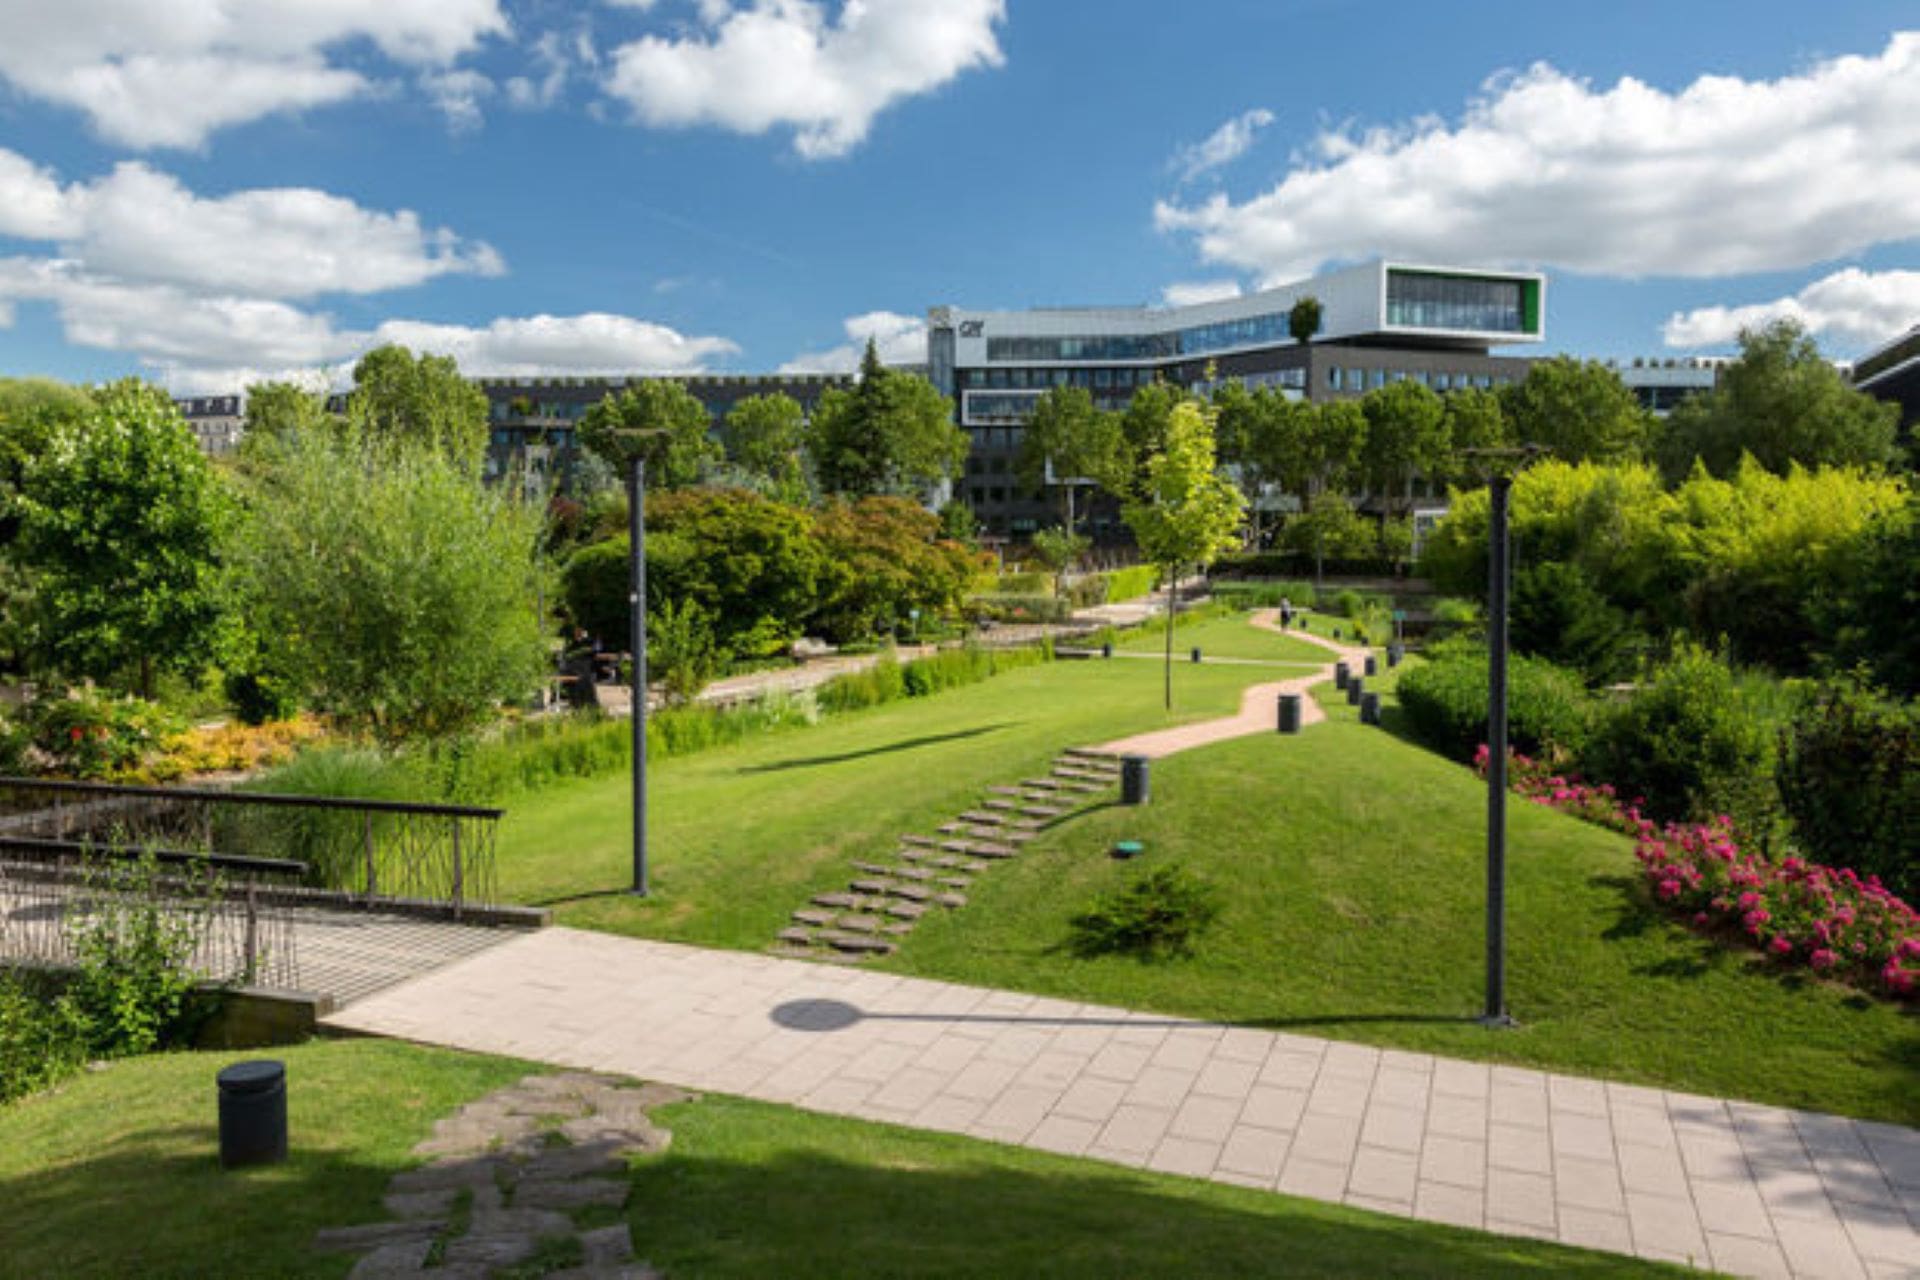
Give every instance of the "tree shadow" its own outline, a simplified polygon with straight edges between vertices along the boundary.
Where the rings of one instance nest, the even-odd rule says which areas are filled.
[[[1005,723],[997,723],[935,735],[928,735],[900,740],[854,751],[828,755],[800,757],[743,767],[739,772],[745,774],[769,773],[824,766],[916,749],[981,736],[1010,727]]]

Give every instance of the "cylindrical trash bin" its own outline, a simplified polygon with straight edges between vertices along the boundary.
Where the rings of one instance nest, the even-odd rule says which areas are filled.
[[[1375,676],[1378,672],[1377,659],[1375,655],[1370,653],[1365,657],[1364,666],[1364,674],[1369,677]]]
[[[1102,643],[1101,650],[1101,656],[1106,659],[1112,659],[1114,650],[1112,642]]]
[[[1378,725],[1380,721],[1380,695],[1375,692],[1364,692],[1360,701],[1360,721],[1366,725]]]
[[[283,1162],[287,1155],[287,1124],[285,1066],[278,1060],[253,1060],[236,1063],[220,1071],[217,1077],[220,1157],[223,1168],[233,1168]]]
[[[1202,651],[1200,647],[1196,646],[1191,649],[1191,661],[1196,664],[1202,663]]]
[[[1348,705],[1358,706],[1364,693],[1364,682],[1363,678],[1356,676],[1351,678],[1346,687]]]
[[[1130,754],[1122,759],[1122,803],[1128,805],[1141,805],[1147,803],[1149,798],[1149,757]]]
[[[1348,687],[1351,677],[1351,670],[1348,662],[1342,661],[1335,664],[1335,678],[1336,688],[1343,690]]]
[[[1277,704],[1277,720],[1278,732],[1282,734],[1298,734],[1301,730],[1301,694],[1279,694]]]
[[[1389,668],[1397,667],[1404,658],[1404,646],[1398,643],[1388,645],[1387,658]]]

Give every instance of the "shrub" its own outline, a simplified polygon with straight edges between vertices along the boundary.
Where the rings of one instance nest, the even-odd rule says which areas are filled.
[[[965,607],[968,615],[977,620],[989,620],[1006,623],[1063,623],[1071,616],[1071,602],[1051,595],[1019,595],[999,593],[984,593],[968,597]]]
[[[903,665],[887,658],[865,671],[841,676],[821,687],[818,692],[821,708],[835,712],[880,705],[904,697],[917,697],[982,681],[996,674],[1052,660],[1050,645],[1009,649],[962,648],[949,650]]]
[[[86,1020],[71,1000],[55,990],[46,975],[0,970],[0,1105],[47,1087],[77,1070],[85,1060],[88,1037]]]
[[[1581,671],[1592,682],[1619,680],[1631,671],[1636,634],[1626,613],[1608,602],[1577,564],[1547,561],[1522,569],[1514,578],[1512,601],[1512,644],[1517,649]]]
[[[1407,670],[1396,685],[1399,701],[1413,735],[1432,749],[1462,761],[1470,760],[1487,738],[1489,661],[1484,650],[1451,647],[1435,652],[1433,660]],[[1537,659],[1514,657],[1509,664],[1509,743],[1514,750],[1532,754],[1579,754],[1586,743],[1594,714],[1591,700],[1578,676]]]
[[[1108,589],[1105,603],[1117,603],[1137,599],[1150,593],[1155,588],[1158,578],[1157,568],[1150,565],[1139,565],[1111,571],[1107,575]]]
[[[717,641],[709,612],[691,598],[677,602],[665,601],[649,612],[649,676],[660,680],[670,700],[680,704],[691,700],[716,675],[725,656]]]
[[[1003,574],[996,579],[989,594],[1018,595],[1052,595],[1054,578],[1052,574],[1044,571],[1021,571]]]
[[[215,890],[211,882],[193,883],[180,876],[162,876],[150,855],[133,862],[107,862],[91,872],[86,911],[67,916],[66,932],[79,966],[65,997],[86,1026],[87,1051],[97,1056],[114,1057],[145,1053],[182,1039],[194,1014],[190,999],[197,981],[188,965],[203,935],[205,898]]]
[[[1729,667],[1712,653],[1686,645],[1665,665],[1655,669],[1629,700],[1601,719],[1588,761],[1589,771],[1610,781],[1657,820],[1704,819],[1730,813],[1754,831],[1769,826],[1778,803],[1772,784],[1768,726],[1752,710]]]
[[[1310,582],[1247,580],[1220,580],[1209,583],[1209,590],[1215,599],[1241,609],[1276,608],[1284,601],[1296,608],[1312,608],[1318,595]]]
[[[1776,778],[1784,810],[1792,820],[1797,843],[1813,856],[1877,875],[1895,892],[1910,902],[1920,900],[1920,707],[1881,699],[1855,681],[1839,681],[1820,688],[1782,735]]]
[[[1095,607],[1108,602],[1111,583],[1108,575],[1100,573],[1084,574],[1069,583],[1065,590],[1065,596],[1069,604],[1076,609]]]
[[[1120,889],[1101,895],[1088,908],[1071,918],[1072,950],[1078,955],[1126,954],[1145,959],[1191,955],[1193,940],[1216,920],[1220,911],[1218,890],[1176,863],[1151,869]]]
[[[132,697],[117,697],[86,685],[36,699],[27,710],[34,746],[44,754],[53,772],[81,779],[115,778],[131,773],[159,750],[164,739],[182,727],[159,705]]]

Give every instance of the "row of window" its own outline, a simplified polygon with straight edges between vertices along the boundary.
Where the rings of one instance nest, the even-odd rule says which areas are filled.
[[[1032,369],[1016,368],[969,368],[961,372],[960,385],[964,388],[1045,389],[1054,386],[1075,386],[1090,390],[1129,389],[1148,385],[1154,380],[1155,371],[1148,369],[1120,368],[1072,369]]]
[[[1362,392],[1383,387],[1391,383],[1412,380],[1440,392],[1477,388],[1485,390],[1508,385],[1514,380],[1509,375],[1484,373],[1474,374],[1439,371],[1345,367],[1334,365],[1327,369],[1327,387],[1335,391]]]
[[[1387,283],[1387,323],[1397,326],[1486,332],[1527,333],[1523,300],[1525,282],[1390,271]]]
[[[1290,340],[1290,311],[1280,311],[1155,334],[1131,335],[1012,336],[987,338],[987,357],[990,362],[1040,361],[1163,360],[1201,355],[1242,347],[1275,345]]]

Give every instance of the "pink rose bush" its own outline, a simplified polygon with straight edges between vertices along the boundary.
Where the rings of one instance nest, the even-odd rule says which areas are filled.
[[[1551,766],[1516,754],[1510,761],[1509,785],[1527,799],[1634,837],[1636,855],[1655,902],[1697,928],[1740,938],[1782,963],[1803,964],[1819,973],[1900,997],[1920,996],[1920,913],[1884,887],[1878,878],[1789,856],[1778,861],[1743,850],[1732,819],[1722,816],[1709,823],[1673,823],[1660,827],[1640,814],[1637,804],[1623,803],[1610,786],[1593,786],[1554,772]],[[1489,756],[1484,745],[1476,756],[1476,766],[1484,776]]]

